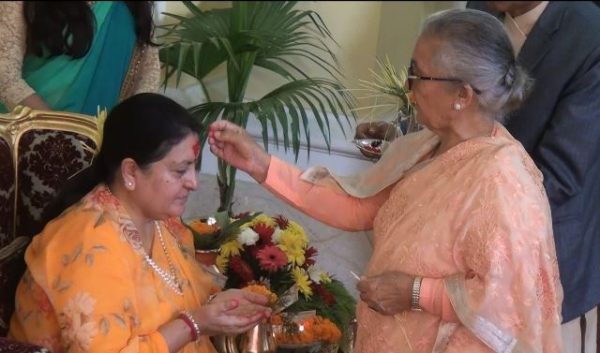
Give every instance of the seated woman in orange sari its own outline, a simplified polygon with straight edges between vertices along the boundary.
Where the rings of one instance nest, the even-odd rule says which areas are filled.
[[[415,46],[408,78],[419,122],[427,128],[396,140],[373,168],[353,177],[337,177],[324,168],[312,168],[304,173],[266,153],[240,127],[224,121],[215,122],[210,126],[209,141],[213,153],[248,173],[269,190],[307,214],[330,225],[349,230],[374,230],[374,249],[364,276],[359,283],[358,330],[355,350],[360,353],[435,352],[561,352],[560,309],[562,294],[552,233],[548,201],[543,188],[541,174],[522,147],[496,120],[503,117],[522,100],[530,84],[527,75],[515,62],[510,42],[499,20],[482,12],[469,10],[452,10],[429,17]]]
[[[16,297],[16,310],[11,322],[9,336],[17,340],[45,346],[55,352],[164,352],[207,353],[216,351],[207,337],[214,334],[244,332],[270,314],[265,296],[238,290],[221,291],[209,300],[209,295],[214,287],[211,278],[195,260],[191,233],[177,219],[183,213],[188,194],[197,187],[196,170],[200,149],[195,121],[185,109],[170,99],[157,94],[147,93],[133,96],[117,105],[107,117],[101,148],[91,167],[74,178],[59,197],[49,216],[57,215],[32,242],[26,252],[27,270],[18,287]]]

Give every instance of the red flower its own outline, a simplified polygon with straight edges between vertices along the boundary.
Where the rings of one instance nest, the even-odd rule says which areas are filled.
[[[311,287],[311,288],[315,294],[323,298],[324,302],[328,305],[334,305],[336,302],[335,296],[323,286],[319,284],[313,283],[312,282]]]
[[[242,212],[238,214],[233,216],[234,219],[240,219],[249,215],[251,213],[249,212]]]
[[[311,246],[307,248],[305,252],[305,257],[312,257],[318,253],[317,249]]]
[[[246,251],[250,254],[252,258],[257,258],[259,250],[260,250],[263,248],[256,245],[252,245],[248,246],[244,246],[246,247],[245,251]]]
[[[270,245],[266,246],[258,252],[257,258],[258,258],[260,263],[260,267],[264,270],[272,272],[276,271],[287,264],[287,257],[284,252],[274,245]]]
[[[267,225],[263,223],[259,223],[255,225],[254,224],[253,230],[259,235],[261,243],[267,245],[272,245],[272,235],[274,232],[274,228]]]
[[[229,262],[229,266],[245,283],[250,282],[254,280],[254,274],[250,266],[239,256],[235,256],[230,258]]]
[[[283,215],[279,215],[273,218],[275,222],[276,222],[281,230],[283,230],[287,229],[289,222],[287,218],[286,219]]]
[[[311,246],[312,247],[307,248],[305,252],[305,262],[302,266],[303,268],[308,269],[308,268],[316,263],[316,261],[313,257],[317,254],[317,249]]]

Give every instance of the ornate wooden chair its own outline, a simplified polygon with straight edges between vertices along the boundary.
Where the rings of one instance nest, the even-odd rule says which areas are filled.
[[[39,111],[24,107],[18,107],[9,114],[0,114],[0,289],[0,352],[29,352],[32,347],[21,346],[4,338],[14,307],[14,295],[17,284],[25,268],[23,257],[25,249],[34,233],[43,227],[41,216],[43,211],[66,180],[89,165],[98,147],[99,136],[98,121],[95,117],[65,112]]]

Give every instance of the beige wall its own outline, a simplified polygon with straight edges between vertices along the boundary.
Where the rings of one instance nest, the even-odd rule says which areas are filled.
[[[393,64],[399,67],[408,65],[411,57],[412,51],[424,20],[431,14],[443,10],[456,7],[464,6],[462,1],[387,1],[382,3],[381,17],[378,42],[376,55],[382,58],[387,54]]]
[[[357,85],[359,79],[366,79],[369,75],[369,69],[374,65],[380,26],[379,27],[382,3],[378,1],[310,1],[310,9],[320,14],[332,33],[333,37],[340,47],[332,47],[341,64],[347,86],[352,87]]]
[[[408,63],[423,20],[431,13],[444,9],[459,6],[461,2],[451,1],[413,2],[395,1],[390,2],[374,1],[303,1],[298,4],[299,8],[313,10],[320,14],[339,46],[331,43],[331,48],[338,58],[345,76],[343,80],[348,88],[358,88],[358,79],[370,79],[369,69],[374,67],[376,57],[383,57],[387,54],[395,65],[399,67]],[[257,68],[248,87],[247,95],[249,99],[259,98],[283,82]],[[224,99],[227,93],[223,67],[207,78],[206,83],[210,88],[213,99]],[[159,8],[164,11],[181,14],[185,14],[187,10],[178,2],[162,2]],[[320,76],[322,71],[306,62],[298,61],[299,65],[307,70],[309,75]],[[205,1],[200,3],[202,8],[226,7],[231,2]],[[194,80],[187,80],[179,87],[184,90],[195,85]],[[358,103],[365,104],[369,103],[362,100]],[[199,90],[194,90],[195,94],[199,94]]]

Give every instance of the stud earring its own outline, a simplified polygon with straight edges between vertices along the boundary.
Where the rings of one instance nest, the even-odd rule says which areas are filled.
[[[128,188],[132,188],[133,184],[131,181],[129,182],[127,182],[126,185]]]
[[[455,111],[460,111],[462,107],[461,106],[459,103],[455,103],[453,107]]]

